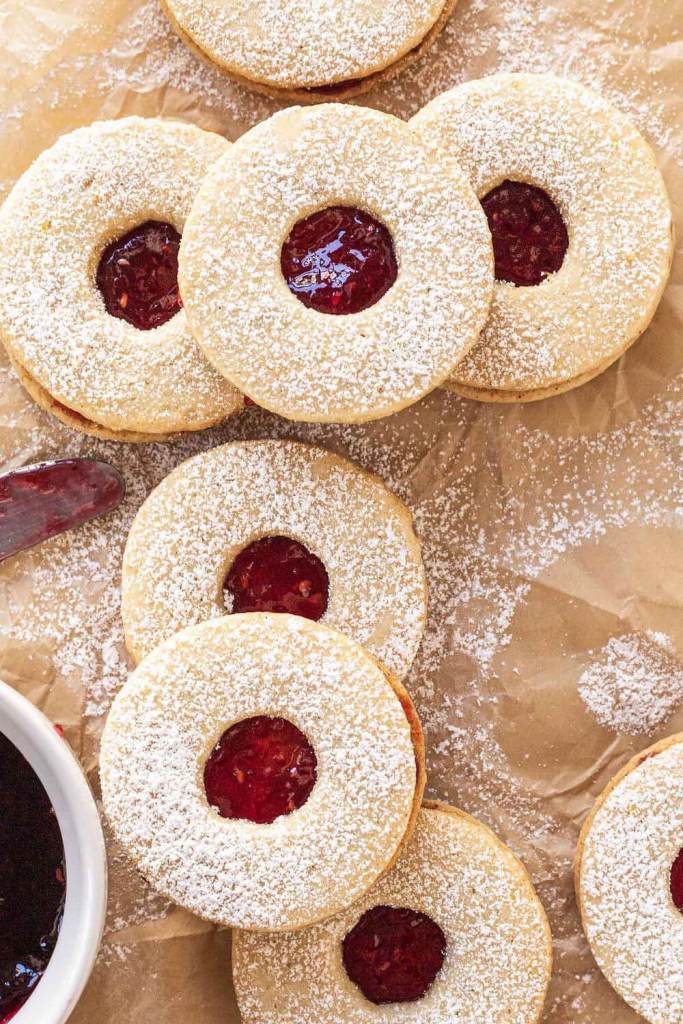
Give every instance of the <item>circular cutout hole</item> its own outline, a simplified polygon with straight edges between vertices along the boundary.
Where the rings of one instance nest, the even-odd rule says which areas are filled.
[[[683,849],[681,849],[671,868],[670,877],[670,888],[671,894],[674,904],[679,911],[683,914]]]
[[[160,326],[173,317],[183,306],[178,286],[178,252],[181,236],[171,224],[155,221],[147,221],[108,245],[102,253],[96,273],[96,282],[109,315],[125,320],[140,330],[149,330]]]
[[[341,315],[357,313],[375,304],[395,283],[398,271],[392,236],[384,225],[368,213],[354,207],[334,206],[317,212],[295,224],[283,246],[281,254],[281,270],[289,289],[304,305],[321,313]]]
[[[279,717],[257,716],[238,722],[225,731],[214,748],[204,767],[204,784],[208,802],[223,818],[248,820],[260,824],[266,824],[303,806],[308,799],[317,779],[317,760],[314,750],[304,734],[288,720]]]
[[[506,180],[485,195],[481,201],[492,236],[495,261],[495,276],[497,280],[508,282],[520,287],[537,285],[561,268],[569,243],[567,229],[558,207],[545,191],[532,185],[510,180]]]
[[[407,908],[377,906],[366,912],[343,940],[343,961],[347,975],[369,1001],[377,1005],[393,1003],[414,1002],[424,997],[440,972],[445,958],[447,943],[442,929],[427,915]]]
[[[63,842],[58,822],[46,791],[30,764],[6,737],[0,733],[0,1022],[10,1020],[29,998],[46,969],[56,944],[62,920],[66,885]]]
[[[274,536],[262,538],[247,545],[236,557],[225,579],[226,604],[232,613],[251,612],[272,612],[293,614],[317,621],[326,613],[329,596],[329,577],[321,560],[303,545],[289,537]]]

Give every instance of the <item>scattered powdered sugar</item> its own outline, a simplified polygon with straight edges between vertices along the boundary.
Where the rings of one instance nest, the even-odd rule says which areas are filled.
[[[481,406],[438,391],[411,410],[378,423],[350,426],[293,424],[253,407],[219,427],[165,444],[134,446],[98,441],[74,434],[21,400],[19,387],[8,375],[2,385],[18,412],[0,419],[8,463],[17,465],[36,457],[92,455],[111,461],[122,470],[129,491],[116,512],[17,557],[4,566],[1,609],[5,665],[17,649],[43,653],[56,682],[83,697],[85,733],[97,737],[105,710],[129,673],[120,620],[120,577],[123,548],[133,517],[146,496],[176,465],[195,453],[235,439],[285,437],[325,445],[378,473],[414,512],[428,576],[430,612],[425,639],[407,683],[425,726],[431,791],[472,811],[510,841],[534,874],[557,936],[575,951],[579,926],[571,906],[571,861],[575,839],[573,827],[530,789],[509,762],[496,731],[500,693],[495,660],[510,642],[515,614],[542,573],[595,540],[636,523],[653,530],[674,524],[683,507],[680,473],[681,413],[673,390],[640,411],[638,420],[597,435],[572,436],[584,392],[553,402],[555,432],[528,426],[536,412]],[[565,969],[563,953],[557,965],[559,979],[576,961],[571,954]]]
[[[113,47],[105,53],[102,68],[107,89],[146,92],[150,90],[173,90],[190,97],[208,110],[219,111],[251,126],[262,120],[278,106],[274,101],[250,91],[228,77],[212,64],[201,59],[178,38],[158,0],[144,0],[134,5],[128,17],[120,24]]]
[[[631,116],[648,138],[683,161],[683,137],[676,129],[672,112],[681,100],[672,64],[652,42],[658,36],[663,42],[678,28],[678,17],[673,5],[666,12],[661,8],[650,18],[643,17],[642,7],[637,2],[607,3],[588,12],[581,3],[549,4],[544,0],[460,0],[443,34],[429,55],[373,94],[381,107],[402,116],[412,115],[435,96],[467,80],[499,72],[545,74],[549,72],[574,79],[595,90]]]
[[[579,681],[579,693],[600,724],[613,730],[632,734],[649,733],[665,721],[683,699],[683,667],[670,638],[661,633],[649,631],[645,633],[629,633],[610,639],[602,650],[595,653],[595,660],[584,672]]]
[[[368,909],[380,905],[414,909],[429,916],[443,930],[447,943],[444,965],[426,995],[417,1002],[401,1006],[401,1018],[416,1024],[442,1024],[453,1020],[466,1024],[505,1020],[507,1024],[531,1024],[538,1018],[551,968],[550,940],[544,913],[520,864],[478,822],[436,809],[421,810],[416,832],[402,852],[396,867],[350,909],[328,922],[300,932],[280,935],[235,933],[232,970],[244,1024],[270,1024],[275,1018],[282,1024],[337,1024],[341,1020],[353,1024],[367,1024],[368,1006],[346,976],[339,951],[344,938]],[[380,1024],[397,1021],[396,1006],[373,1006],[372,1019]]]
[[[267,614],[228,616],[196,625],[172,636],[146,658],[113,703],[102,738],[101,775],[104,806],[116,834],[151,883],[170,898],[208,920],[228,926],[277,929],[299,928],[335,913],[365,891],[391,863],[405,835],[421,788],[409,722],[400,700],[377,663],[354,642],[339,633],[299,617]],[[284,717],[301,729],[317,754],[317,780],[309,799],[299,809],[259,828],[246,821],[221,818],[207,803],[202,782],[202,766],[224,729],[236,721],[259,715]]]
[[[11,560],[0,569],[0,652],[6,677],[44,678],[51,687],[46,710],[67,696],[83,713],[82,727],[70,733],[91,760],[106,710],[130,671],[122,640],[119,591],[122,551],[131,521],[145,497],[177,464],[195,453],[234,439],[283,437],[320,443],[375,471],[414,510],[430,583],[430,616],[426,637],[408,683],[426,728],[431,790],[486,820],[521,853],[537,884],[557,939],[555,978],[548,1003],[548,1018],[603,1024],[608,987],[585,952],[572,895],[571,864],[576,838],[574,820],[591,804],[585,772],[565,767],[575,801],[567,801],[532,764],[525,774],[510,762],[495,727],[509,712],[495,668],[516,634],[515,615],[550,566],[571,565],[589,545],[611,536],[625,564],[633,557],[626,539],[634,523],[655,547],[658,531],[672,529],[683,520],[680,468],[682,437],[680,368],[669,301],[660,322],[616,370],[566,397],[524,408],[495,409],[438,392],[405,413],[363,426],[309,426],[287,422],[252,408],[224,426],[163,445],[124,446],[80,437],[34,408],[5,368],[1,372],[0,449],[7,468],[43,458],[93,454],[122,468],[129,492],[117,512]],[[670,41],[681,17],[677,4],[644,6],[637,0],[598,5],[540,0],[460,0],[453,19],[427,58],[361,100],[404,117],[414,114],[425,102],[462,81],[497,71],[565,74],[598,91],[628,114],[671,161],[683,159],[677,79]],[[134,112],[188,117],[234,138],[278,108],[276,102],[248,91],[199,59],[176,36],[156,0],[130,0],[115,32],[96,40],[80,30],[73,1],[70,36],[82,44],[76,59],[62,51],[62,21],[42,4],[53,27],[56,55],[51,67],[43,62],[26,88],[14,88],[0,120],[4,159],[0,187],[6,191],[16,173],[61,132],[92,118]],[[115,909],[106,949],[116,950],[116,927],[130,919],[118,872],[111,877]],[[160,915],[164,902],[134,897],[131,921]],[[542,670],[533,658],[523,666],[524,674]],[[187,1013],[193,1012],[193,988],[187,986]],[[135,958],[135,942],[125,933],[125,946]],[[638,630],[625,607],[624,626]],[[192,957],[193,982],[200,967]],[[586,622],[595,609],[586,602]]]

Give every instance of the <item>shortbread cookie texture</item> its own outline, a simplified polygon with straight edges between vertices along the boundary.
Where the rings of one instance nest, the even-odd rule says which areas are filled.
[[[444,380],[475,342],[487,316],[493,287],[491,242],[485,216],[462,172],[451,159],[432,156],[402,121],[373,110],[330,104],[314,108],[290,108],[249,131],[207,175],[186,225],[179,257],[181,290],[191,326],[200,345],[217,369],[259,404],[294,420],[356,422],[380,417],[410,405]],[[308,290],[326,301],[310,309],[303,296]],[[357,292],[365,294],[369,304],[354,303]],[[380,254],[388,236],[391,253]]]
[[[421,141],[440,159],[447,152],[463,166],[486,210],[493,235],[497,279],[490,316],[478,343],[456,368],[448,385],[468,396],[491,401],[519,401],[543,398],[582,384],[613,363],[646,328],[654,314],[668,278],[673,252],[671,207],[651,148],[627,117],[604,100],[577,83],[547,75],[503,74],[463,84],[435,99],[410,122]]]
[[[683,735],[679,734],[656,743],[629,762],[600,795],[582,831],[576,857],[576,886],[583,924],[591,949],[602,972],[625,1001],[651,1024],[669,1024],[683,1020]]]
[[[453,0],[387,0],[379,4],[374,0],[331,0],[321,5],[299,0],[263,0],[258,4],[241,0],[164,0],[165,9],[179,34],[209,60],[248,85],[256,85],[279,96],[290,91],[351,86],[393,66],[441,30],[454,5]]]
[[[0,335],[23,384],[39,404],[76,429],[117,440],[153,440],[178,431],[202,429],[240,409],[243,399],[210,365],[190,334],[177,286],[177,254],[181,233],[196,190],[208,168],[230,145],[221,137],[186,124],[134,117],[111,122],[99,122],[66,135],[39,157],[17,183],[0,211],[3,245],[0,254]]]
[[[534,1024],[541,1015],[552,964],[551,938],[546,916],[523,866],[491,831],[471,817],[447,805],[426,803],[418,816],[416,831],[404,848],[395,867],[357,903],[327,923],[289,935],[235,933],[233,939],[233,977],[244,1024],[311,1024],[352,1024],[412,1022],[419,1024],[502,1022],[509,1024]]]
[[[122,578],[122,610],[127,646],[138,661],[165,639],[186,626],[223,615],[229,610],[291,611],[322,621],[356,639],[400,679],[408,672],[421,641],[426,615],[426,584],[419,543],[413,531],[410,513],[379,479],[329,451],[309,445],[277,440],[232,443],[200,454],[180,465],[153,491],[136,515],[125,549]]]
[[[101,770],[104,806],[116,833],[144,875],[162,893],[198,915],[219,924],[251,929],[296,929],[329,917],[359,898],[392,865],[404,840],[412,833],[424,786],[424,746],[419,722],[408,694],[354,641],[321,624],[295,616],[253,613],[226,617],[186,629],[161,645],[137,668],[113,704],[102,739]]]
[[[424,37],[413,47],[399,58],[385,67],[361,77],[357,77],[317,86],[301,87],[278,87],[254,81],[231,71],[230,76],[247,88],[285,103],[311,104],[347,101],[362,95],[397,76],[428,53],[446,26],[459,0],[447,0],[439,17]],[[215,63],[183,30],[166,9],[177,34],[195,53],[216,67]]]

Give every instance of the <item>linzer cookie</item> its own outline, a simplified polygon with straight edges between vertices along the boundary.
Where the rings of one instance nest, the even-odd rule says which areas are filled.
[[[546,75],[504,74],[466,83],[433,100],[410,123],[417,136],[439,160],[448,153],[466,169],[485,210],[493,237],[496,283],[490,317],[478,343],[457,366],[449,381],[453,389],[467,396],[489,401],[527,401],[546,397],[580,385],[606,369],[638,338],[652,319],[666,283],[672,260],[672,216],[666,189],[651,148],[629,120],[607,102],[576,83]]]
[[[116,833],[149,881],[162,893],[198,915],[217,923],[251,929],[296,929],[330,917],[357,900],[392,865],[405,839],[412,833],[424,786],[424,746],[419,722],[407,692],[349,637],[299,616],[251,612],[190,627],[163,643],[138,667],[114,702],[103,736],[101,756],[103,803]]]
[[[375,477],[325,449],[282,440],[232,443],[198,455],[179,466],[150,495],[135,518],[125,549],[122,579],[122,609],[127,646],[138,661],[162,641],[184,627],[231,612],[267,611],[292,613],[333,626],[363,645],[400,679],[408,672],[421,640],[426,614],[426,587],[420,549],[407,508]]]
[[[507,1024],[535,1024],[541,1015],[552,962],[551,935],[545,915],[524,867],[491,831],[463,812],[442,804],[426,803],[418,816],[416,831],[404,848],[395,867],[358,902],[325,924],[292,934],[249,934],[237,931],[233,938],[233,975],[243,1024],[366,1024],[398,1024],[402,1021],[424,1024],[503,1022]]]
[[[483,211],[464,175],[450,157],[431,154],[401,120],[373,110],[330,104],[319,107],[287,109],[246,133],[208,173],[187,222],[179,255],[180,286],[192,330],[208,358],[232,383],[262,406],[294,420],[356,422],[382,417],[410,405],[446,379],[477,339],[488,314],[493,285],[491,240]]]
[[[281,99],[308,102],[347,98],[367,91],[382,80],[393,76],[425,53],[443,29],[456,4],[456,0],[382,0],[328,0],[323,5],[302,0],[262,0],[257,5],[249,0],[163,0],[163,5],[177,33],[192,49],[249,87]]]
[[[597,963],[613,987],[632,1008],[651,1024],[667,1024],[683,1020],[683,734],[660,741],[631,760],[599,797],[581,832],[576,859],[576,887],[584,929]]]
[[[66,135],[40,156],[19,181],[0,211],[0,336],[23,384],[40,405],[75,429],[107,438],[132,441],[157,440],[173,432],[201,429],[222,420],[241,407],[241,396],[209,364],[189,332],[178,288],[177,255],[185,219],[201,179],[210,166],[230,145],[219,136],[186,124],[134,117],[111,122],[100,122]]]

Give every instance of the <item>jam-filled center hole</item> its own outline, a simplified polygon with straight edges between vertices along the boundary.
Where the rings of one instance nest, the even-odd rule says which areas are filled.
[[[481,203],[487,218],[492,237],[495,262],[495,276],[497,280],[508,282],[520,287],[537,285],[561,268],[569,243],[567,229],[559,208],[545,191],[533,185],[506,179],[482,198]]]
[[[321,210],[295,224],[283,246],[281,254],[281,270],[289,289],[304,305],[321,313],[334,314],[350,314],[357,313],[375,304],[395,283],[398,271],[392,236],[384,225],[367,212],[353,207],[337,206]]]
[[[447,944],[443,930],[428,915],[406,908],[377,906],[365,913],[344,939],[342,949],[344,967],[350,980],[356,984],[366,998],[376,1005],[417,1001],[425,996],[440,972],[445,959]]]
[[[329,577],[322,561],[297,540],[284,536],[268,536],[250,543],[237,555],[224,581],[226,604],[233,613],[248,612],[273,612],[294,614],[316,621],[324,615],[328,605],[329,593]]]
[[[236,723],[224,732],[207,760],[204,770],[204,784],[208,802],[224,818],[247,820],[265,825],[303,806],[308,799],[317,779],[317,760],[315,752],[305,735],[289,721],[281,717],[257,716]]]
[[[96,273],[96,282],[109,315],[125,320],[140,330],[149,330],[160,326],[173,317],[182,307],[178,284],[178,253],[181,236],[171,224],[150,220],[138,226],[107,246],[102,253]]]
[[[670,888],[671,894],[674,904],[679,911],[683,914],[683,847],[679,852],[671,868],[670,877]]]

